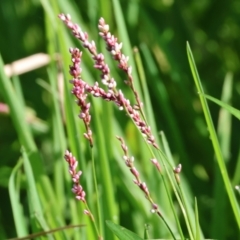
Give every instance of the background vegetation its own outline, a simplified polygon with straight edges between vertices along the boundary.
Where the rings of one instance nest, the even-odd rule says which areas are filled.
[[[82,213],[81,203],[75,201],[63,157],[65,149],[70,148],[80,162],[80,167],[83,171],[83,181],[90,204],[94,208],[96,200],[92,182],[90,155],[87,143],[82,135],[84,129],[81,121],[77,118],[78,110],[70,93],[68,67],[70,63],[69,46],[82,48],[66,29],[57,17],[59,12],[70,13],[74,21],[90,34],[90,39],[96,40],[98,46],[104,53],[105,49],[103,42],[99,40],[97,27],[98,19],[103,16],[113,32],[124,45],[123,52],[131,57],[133,53],[127,49],[129,39],[131,46],[139,49],[151,102],[152,109],[147,108],[147,118],[156,125],[156,129],[165,133],[175,164],[181,163],[184,167],[182,172],[190,204],[197,196],[199,211],[199,217],[203,235],[207,238],[224,239],[238,239],[239,231],[214,157],[214,153],[189,65],[186,52],[186,40],[190,43],[201,79],[206,93],[224,101],[239,109],[240,87],[239,72],[240,1],[221,1],[125,0],[117,1],[103,0],[73,1],[3,0],[0,4],[0,19],[1,25],[0,52],[5,64],[38,53],[47,53],[54,58],[54,53],[61,53],[61,59],[51,61],[48,65],[11,78],[16,92],[13,96],[20,115],[14,116],[2,110],[0,117],[0,194],[1,198],[0,211],[0,239],[6,239],[19,235],[24,236],[34,231],[51,229],[69,224],[89,223]],[[157,202],[169,221],[173,221],[164,191],[161,190],[160,180],[149,162],[149,156],[140,136],[128,118],[113,106],[105,102],[93,100],[92,124],[96,145],[94,151],[103,212],[108,210],[104,207],[106,180],[115,187],[110,192],[116,202],[112,207],[114,212],[119,214],[119,223],[142,236],[144,224],[148,223],[151,238],[169,238],[168,232],[159,219],[149,213],[150,207],[139,190],[132,183],[131,176],[121,160],[122,152],[114,135],[124,136],[143,178],[149,185]],[[210,101],[209,105],[214,124],[218,130],[219,138],[232,187],[240,183],[240,164],[239,139],[240,125],[239,121]],[[32,225],[31,202],[29,196],[29,177],[26,172],[27,166],[20,165],[26,150],[36,153],[33,170],[36,183],[46,187],[44,192],[37,192],[45,223]],[[12,177],[21,211],[22,233],[16,226],[13,215],[13,204],[10,200],[9,185]],[[91,83],[99,79],[99,75],[92,67],[93,62],[84,51],[83,78]],[[16,122],[25,119],[31,130],[30,135],[34,137],[34,143],[24,143],[19,132],[20,126],[16,126]],[[91,235],[87,227],[83,230],[67,230],[65,234],[59,233],[54,235],[56,239],[67,239],[87,234],[89,240]],[[116,69],[116,64],[110,62],[111,71],[120,86],[131,99],[129,90],[123,83],[124,75]],[[63,106],[58,73],[65,73],[63,91],[66,96]],[[5,96],[4,89],[0,89],[0,103],[9,103]],[[123,32],[124,26],[118,25],[122,10],[127,32]],[[104,179],[109,170],[111,179]],[[61,111],[65,113],[65,118],[61,116]],[[121,9],[115,6],[119,2]],[[26,147],[21,152],[21,146]]]

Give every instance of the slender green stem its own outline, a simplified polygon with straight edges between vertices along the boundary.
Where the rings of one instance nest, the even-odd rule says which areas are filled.
[[[180,198],[177,190],[169,172],[164,160],[166,159],[166,157],[163,152],[159,150],[158,152],[159,156],[159,160],[160,159],[163,166],[167,174],[169,180],[174,192],[177,199],[182,210],[185,219],[185,212]],[[178,229],[182,239],[186,239],[184,237],[180,223],[175,209],[174,206],[171,196],[170,191],[168,187],[164,176],[162,172],[160,172],[160,175],[162,179],[164,186],[166,190],[169,201],[170,204],[174,215],[174,217],[176,221]],[[191,239],[193,239],[192,237]]]
[[[164,222],[171,234],[174,240],[176,240],[176,239],[173,232],[172,231],[170,227],[163,216],[161,215],[163,214],[158,214],[161,218],[163,222]],[[184,239],[184,238],[183,237],[183,239]]]
[[[186,218],[189,224],[189,226],[193,235],[194,232],[193,227],[191,223],[192,223],[190,217],[186,202],[185,197],[183,193],[181,184],[178,184],[179,188],[180,196],[182,200],[184,208],[185,208],[186,214]]]
[[[165,219],[162,214],[158,209],[156,212],[159,217],[161,218],[168,229],[173,238],[176,239],[169,225]],[[150,204],[154,204],[154,203],[151,197],[150,196],[149,194],[147,197],[147,199],[152,203]]]
[[[102,239],[99,229],[97,225],[94,217],[88,206],[87,202],[85,202],[86,209],[88,212],[91,219],[96,232],[99,239]]]
[[[181,198],[180,198],[178,193],[172,180],[167,168],[165,161],[168,162],[169,165],[170,163],[164,153],[159,149],[158,150],[158,151],[162,164],[166,170],[168,177],[173,188],[176,196],[177,198],[185,218],[187,226],[188,226],[189,233],[191,237],[191,239],[194,239],[192,235],[191,229],[186,218],[184,208],[181,202]],[[177,225],[180,234],[182,239],[185,239],[183,234],[179,220],[171,197],[170,191],[165,180],[164,174],[161,172],[160,171],[160,175],[162,179],[164,186],[165,190],[166,190],[170,205],[172,209]],[[152,149],[146,139],[144,137],[144,140],[153,158],[157,159]],[[132,120],[135,125],[136,125],[134,121]],[[139,132],[141,131],[137,128],[139,131]],[[163,159],[164,157],[164,161]]]
[[[97,202],[97,220],[99,224],[99,231],[98,235],[99,237],[102,236],[101,231],[102,233],[101,228],[102,224],[101,223],[101,216],[100,211],[99,196],[98,189],[97,180],[95,166],[94,156],[93,147],[91,149],[92,163],[92,167],[94,182],[95,189]]]

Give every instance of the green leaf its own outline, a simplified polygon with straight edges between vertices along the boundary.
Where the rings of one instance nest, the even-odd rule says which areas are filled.
[[[35,151],[36,150],[36,146],[33,139],[29,126],[26,121],[25,118],[25,114],[24,116],[25,111],[24,107],[22,103],[21,97],[19,98],[15,91],[10,79],[6,76],[3,70],[1,71],[0,72],[0,92],[2,95],[5,101],[8,105],[10,110],[12,120],[16,130],[18,134],[19,139],[26,149],[27,150],[31,151]],[[0,69],[4,69],[4,65],[1,55],[0,58]]]
[[[200,229],[199,218],[198,211],[197,200],[195,197],[195,221],[196,233],[195,238],[196,240],[200,240]]]
[[[144,233],[144,239],[149,239],[149,231],[148,224],[145,224]]]
[[[205,118],[214,150],[221,175],[223,179],[224,183],[231,205],[231,207],[234,213],[238,226],[239,228],[240,226],[240,211],[238,203],[233,191],[233,188],[230,181],[227,171],[223,156],[217,136],[213,123],[210,112],[201,82],[195,63],[194,58],[189,44],[187,41],[187,53],[190,66],[194,80],[197,90],[200,94],[200,99]]]
[[[139,237],[139,236],[127,229],[110,221],[106,221],[106,223],[110,230],[121,240],[143,240],[143,239]]]
[[[9,181],[9,193],[12,209],[14,221],[17,233],[17,236],[22,236],[27,235],[27,226],[26,222],[24,218],[23,212],[23,208],[20,202],[20,192],[18,186],[17,188],[19,178],[17,177],[19,170],[22,166],[23,162],[22,160],[23,159],[19,160],[15,167],[13,168]]]
[[[43,209],[41,205],[37,187],[33,172],[28,155],[25,150],[26,149],[22,148],[23,161],[24,169],[26,174],[27,180],[27,187],[28,199],[31,217],[31,221],[33,228],[36,231],[39,227],[39,223],[41,228],[45,231],[49,231],[49,228],[45,220],[43,212]],[[50,239],[54,239],[49,236],[48,237]]]
[[[238,119],[240,120],[240,110],[237,109],[233,107],[228,104],[224,103],[224,102],[217,99],[211,96],[204,94],[205,98],[206,98],[222,107],[229,111],[230,113]]]

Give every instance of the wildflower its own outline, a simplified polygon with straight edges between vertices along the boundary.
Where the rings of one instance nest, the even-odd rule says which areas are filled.
[[[89,108],[90,106],[85,103],[86,91],[95,97],[100,97],[108,101],[113,101],[119,108],[121,110],[125,109],[128,114],[141,132],[146,141],[154,147],[158,149],[158,146],[153,135],[152,135],[150,126],[144,121],[140,115],[139,110],[141,111],[143,104],[140,100],[138,94],[133,85],[132,67],[128,65],[129,57],[124,55],[121,51],[122,47],[122,43],[118,43],[116,37],[109,32],[109,27],[103,18],[100,18],[98,26],[99,27],[100,35],[106,43],[107,49],[119,63],[118,67],[127,73],[128,78],[127,82],[134,94],[137,104],[133,106],[131,105],[129,100],[125,98],[125,97],[121,90],[117,91],[116,88],[117,85],[115,79],[110,76],[110,70],[108,66],[105,62],[104,55],[101,53],[97,53],[96,45],[94,41],[88,41],[88,34],[82,31],[80,27],[76,24],[72,23],[70,15],[59,14],[59,17],[72,32],[74,36],[82,42],[84,48],[88,49],[94,61],[94,68],[98,69],[101,73],[101,77],[102,83],[109,89],[106,91],[99,87],[97,83],[92,87],[85,83],[80,79],[81,70],[80,66],[82,53],[77,49],[70,49],[73,64],[70,68],[70,74],[75,78],[71,81],[74,85],[73,93],[78,99],[78,104],[82,110],[80,116],[84,121],[87,131],[88,132],[84,135],[90,142],[91,147],[92,145],[92,139],[89,125],[90,119]]]
[[[179,173],[181,172],[182,166],[181,164],[178,164],[177,167],[176,166],[173,170],[175,174],[175,178],[178,184],[180,184],[180,178]]]
[[[69,166],[69,172],[72,178],[73,184],[72,192],[75,194],[76,199],[81,201],[85,203],[86,202],[85,198],[86,194],[79,182],[80,176],[82,175],[82,171],[78,171],[78,173],[76,170],[78,163],[76,159],[72,154],[72,153],[67,150],[66,151],[64,157],[67,162],[68,162]]]
[[[181,172],[182,166],[181,164],[178,164],[177,167],[175,167],[173,171],[174,171],[175,174],[179,174]]]
[[[151,161],[155,166],[159,172],[161,172],[161,168],[159,162],[158,163],[157,159],[151,159]]]
[[[86,88],[86,84],[81,78],[81,74],[82,70],[80,67],[82,52],[78,51],[80,50],[76,48],[70,48],[69,51],[71,54],[72,64],[73,65],[69,67],[69,71],[70,73],[74,78],[69,82],[73,84],[72,94],[76,95],[78,107],[79,105],[81,109],[79,116],[83,121],[85,125],[87,132],[83,134],[85,138],[88,139],[91,147],[93,146],[92,132],[90,128],[91,115],[90,114],[90,103],[86,102],[87,94],[85,88]]]
[[[123,139],[123,138],[117,136],[116,138],[121,142],[121,146],[124,153],[123,159],[125,160],[125,163],[128,168],[135,178],[133,180],[134,183],[144,192],[145,196],[151,203],[154,209],[156,210],[158,209],[157,204],[154,203],[150,196],[150,194],[147,186],[145,182],[142,182],[139,176],[140,176],[139,172],[138,171],[134,165],[134,157],[132,157],[128,156],[128,149]]]

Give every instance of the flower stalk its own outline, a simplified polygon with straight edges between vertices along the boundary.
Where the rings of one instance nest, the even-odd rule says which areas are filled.
[[[152,207],[151,212],[154,213],[155,213],[161,218],[171,234],[174,240],[175,239],[176,239],[170,227],[163,216],[159,209],[158,205],[154,202],[150,195],[150,193],[146,183],[141,181],[139,172],[138,171],[134,165],[134,159],[133,155],[131,158],[128,154],[128,148],[125,143],[122,137],[116,136],[116,137],[121,143],[121,147],[124,153],[123,159],[124,159],[126,166],[127,166],[134,177],[133,181],[141,190],[145,195],[146,199],[150,202]],[[160,165],[154,160],[154,162],[156,165],[156,167],[160,169]]]
[[[72,70],[70,66],[70,73],[74,78],[71,82],[76,88],[82,92],[87,92],[95,97],[99,97],[107,101],[112,101],[118,106],[120,110],[124,109],[142,134],[146,140],[148,144],[152,145],[154,148],[159,149],[159,148],[151,131],[151,129],[146,122],[141,116],[139,112],[139,108],[141,111],[143,105],[139,98],[138,94],[133,85],[133,79],[131,74],[132,70],[131,66],[128,66],[128,57],[121,53],[122,43],[117,43],[117,38],[112,35],[109,31],[109,26],[105,24],[104,18],[100,18],[98,27],[100,31],[100,36],[102,36],[105,41],[107,46],[107,50],[110,51],[113,56],[113,58],[119,62],[118,67],[128,74],[128,80],[126,83],[129,85],[133,92],[137,102],[137,105],[131,105],[130,101],[126,99],[122,91],[116,89],[117,84],[114,78],[110,74],[110,70],[108,66],[105,62],[104,56],[102,53],[98,53],[97,50],[96,45],[94,41],[88,41],[88,34],[82,31],[80,27],[72,22],[70,14],[59,14],[59,17],[72,32],[74,36],[82,42],[83,47],[87,49],[90,53],[94,61],[94,68],[100,70],[102,83],[107,87],[107,90],[100,88],[98,82],[95,82],[94,86],[91,86],[75,75],[72,75]],[[73,64],[76,69],[76,73],[80,74],[81,70],[80,66],[75,66],[80,64],[81,60],[82,53],[75,56],[79,59],[76,62],[75,58]],[[75,96],[77,97],[75,91],[72,91]],[[88,133],[85,137],[89,138]],[[76,52],[80,51],[75,48]]]
[[[80,201],[84,203],[85,207],[84,212],[85,215],[89,216],[92,221],[93,224],[99,239],[103,239],[99,231],[95,221],[94,217],[89,208],[85,196],[86,198],[86,194],[84,190],[79,181],[80,181],[80,176],[82,175],[82,171],[77,171],[78,162],[74,156],[73,157],[72,153],[67,150],[66,151],[64,157],[67,162],[69,166],[69,172],[71,176],[73,184],[72,191],[75,195],[75,198]]]
[[[113,35],[109,32],[109,25],[106,24],[104,19],[101,17],[98,24],[99,34],[102,37],[106,44],[106,48],[111,54],[113,59],[118,62],[118,68],[127,74],[127,79],[125,82],[133,92],[135,98],[136,104],[132,104],[129,99],[126,98],[121,90],[117,88],[117,84],[115,80],[111,75],[110,69],[105,61],[105,58],[103,54],[98,52],[95,42],[88,40],[88,34],[82,31],[78,25],[72,22],[69,14],[59,14],[59,17],[72,32],[75,37],[81,42],[83,47],[90,53],[94,62],[94,68],[100,71],[101,82],[104,87],[100,87],[99,83],[95,82],[93,86],[89,85],[86,81],[82,79],[81,74],[82,70],[80,66],[81,63],[82,53],[78,48],[69,48],[72,64],[69,68],[69,73],[74,78],[69,81],[73,86],[71,93],[75,95],[77,104],[80,108],[79,118],[83,120],[85,126],[86,132],[84,136],[89,142],[91,149],[93,146],[93,140],[90,125],[91,118],[90,111],[91,103],[87,101],[89,96],[91,96],[102,99],[109,102],[113,102],[120,110],[124,110],[131,119],[140,132],[147,143],[152,156],[151,161],[161,176],[174,214],[181,237],[183,239],[183,235],[180,224],[177,217],[171,195],[165,180],[165,176],[159,162],[156,158],[151,147],[151,146],[158,150],[158,154],[160,155],[161,164],[166,172],[180,205],[187,223],[188,229],[191,234],[190,238],[192,239],[192,230],[189,224],[189,218],[186,216],[183,204],[175,185],[172,180],[172,175],[169,174],[165,161],[165,155],[160,149],[151,131],[150,127],[147,123],[143,110],[143,104],[140,100],[139,95],[133,85],[132,67],[128,65],[129,58],[122,53],[122,43]],[[133,181],[145,195],[146,199],[150,202],[152,207],[151,212],[156,214],[162,219],[169,230],[173,238],[175,239],[174,235],[159,209],[158,205],[152,199],[146,183],[141,181],[139,172],[134,165],[134,158],[128,156],[128,149],[124,141],[121,137],[116,137],[120,142],[124,154],[123,158],[131,173],[134,177]],[[85,193],[79,185],[74,186],[73,191],[76,195],[77,199],[85,202]],[[177,184],[180,185],[180,181],[181,163],[173,171]],[[72,177],[79,179],[82,173],[78,172]],[[91,212],[87,208],[85,213],[92,216]],[[95,186],[97,188],[96,178],[94,178]]]

